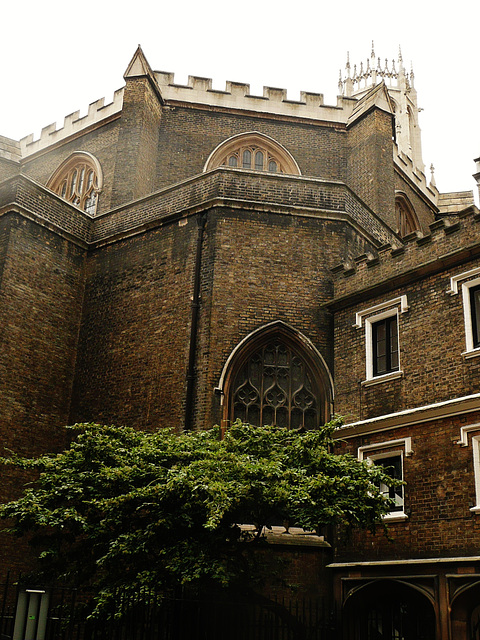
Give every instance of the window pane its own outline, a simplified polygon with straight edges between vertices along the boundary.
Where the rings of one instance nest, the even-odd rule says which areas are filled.
[[[233,381],[231,405],[233,414],[230,419],[243,418],[247,414],[247,421],[258,426],[269,424],[287,428],[297,428],[302,425],[311,428],[318,427],[321,421],[320,408],[320,393],[312,371],[304,360],[288,345],[277,339],[272,339],[251,354],[238,371]]]
[[[397,315],[378,321],[372,325],[372,338],[373,352],[372,356],[373,362],[373,371],[374,375],[381,375],[398,370],[399,366],[398,339]]]
[[[472,326],[473,346],[476,348],[480,346],[480,287],[474,287],[470,289],[471,316]]]
[[[250,150],[246,149],[243,153],[243,168],[251,168],[251,154]]]
[[[264,161],[264,157],[262,152],[258,150],[255,154],[255,170],[263,170]]]
[[[231,167],[237,167],[237,157],[235,156],[230,156],[228,160],[228,165]]]
[[[277,164],[275,161],[271,160],[269,163],[268,170],[271,172],[277,172]]]
[[[97,207],[98,199],[98,177],[95,171],[90,167],[88,162],[83,159],[73,163],[74,159],[66,161],[64,170],[59,172],[55,179],[48,184],[52,189],[63,198],[87,212],[93,215]]]
[[[402,458],[401,455],[391,456],[391,457],[374,460],[374,464],[377,465],[382,466],[388,475],[397,480],[403,480]],[[404,499],[403,494],[403,486],[397,487],[391,487],[381,482],[379,488],[383,495],[395,501],[395,504],[391,511],[399,511],[403,510]]]
[[[77,172],[76,168],[73,172],[71,180],[70,198],[71,196],[72,198],[75,194],[76,185],[77,179]]]

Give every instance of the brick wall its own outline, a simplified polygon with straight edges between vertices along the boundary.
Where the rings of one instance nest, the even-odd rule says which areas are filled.
[[[0,352],[1,386],[1,445],[31,456],[61,445],[62,433],[59,428],[67,423],[75,363],[77,339],[81,314],[83,283],[83,250],[43,228],[15,215],[1,217],[3,250],[3,265],[1,288],[1,303],[2,348]]]
[[[362,226],[379,244],[394,240],[394,235],[382,221],[376,216],[344,185],[332,182],[281,175],[223,168],[219,168],[214,171],[199,175],[191,179],[98,217],[93,221],[90,239],[94,242],[101,242],[116,234],[155,224],[174,214],[187,213],[203,205],[210,205],[216,200],[235,201],[236,205],[252,208],[261,207],[266,210],[282,209],[283,211],[321,217],[343,218]]]
[[[279,320],[288,324],[311,340],[332,370],[331,315],[318,307],[331,296],[331,282],[329,268],[339,256],[365,245],[358,236],[352,237],[341,222],[255,212],[220,209],[209,214],[204,254],[202,300],[199,352],[197,363],[199,388],[197,416],[206,415],[206,425],[219,422],[221,415],[220,398],[212,393],[219,381],[220,374],[230,353],[242,339],[254,330],[268,323]]]
[[[0,324],[1,328],[0,367],[0,455],[5,455],[9,449],[27,457],[63,449],[66,443],[64,426],[68,420],[83,292],[83,250],[48,230],[16,214],[5,214],[0,219]],[[31,568],[33,557],[24,538],[19,541],[1,532],[0,537],[0,577],[8,568],[17,571]],[[9,468],[0,468],[0,501],[7,501],[17,497],[26,482],[32,480],[32,475]]]
[[[190,216],[93,251],[88,260],[86,293],[72,415],[71,420],[97,420],[126,423],[148,428],[182,425],[188,350],[190,335],[191,302],[197,225],[195,216]],[[202,254],[202,283],[196,385],[195,424],[202,428],[211,426],[221,418],[218,398],[213,392],[230,351],[251,331],[274,320],[283,320],[311,338],[331,367],[332,362],[331,321],[329,312],[319,310],[319,305],[328,299],[332,291],[330,267],[339,260],[372,247],[343,222],[269,212],[222,208],[208,210]]]
[[[365,419],[478,392],[480,387],[480,365],[476,359],[465,360],[461,355],[465,348],[465,339],[462,297],[460,293],[454,296],[447,294],[451,276],[480,265],[480,261],[467,266],[463,265],[390,291],[385,295],[368,298],[338,313],[335,319],[335,332],[336,410],[350,420]],[[365,326],[359,329],[353,327],[356,313],[375,305],[406,294],[409,307],[408,313],[399,313],[400,368],[403,372],[403,378],[382,382],[373,386],[361,386],[366,376]]]
[[[472,446],[460,447],[455,442],[460,439],[460,428],[468,424],[479,423],[479,413],[436,420],[366,436],[349,439],[337,447],[339,452],[350,452],[356,456],[358,446],[411,436],[413,455],[404,458],[405,498],[405,510],[408,515],[408,520],[389,524],[389,541],[380,529],[376,535],[357,531],[349,539],[345,537],[345,532],[338,531],[337,559],[341,561],[358,560],[362,561],[413,558],[477,556],[480,533],[480,516],[468,510],[476,504],[474,478]]]
[[[218,145],[232,136],[244,132],[255,131],[268,135],[281,144],[291,153],[297,162],[303,175],[323,178],[327,180],[344,180],[346,160],[345,149],[346,136],[344,124],[332,125],[270,117],[254,114],[224,112],[213,109],[190,106],[174,106],[163,110],[159,141],[157,175],[159,188],[166,186],[202,172],[207,158]]]
[[[175,223],[92,252],[88,259],[87,279],[77,372],[71,419],[77,421],[93,420],[149,428],[170,427],[179,428],[183,421],[182,408],[189,334],[191,285],[193,277],[193,260],[196,225],[193,219],[184,224]]]
[[[115,153],[115,171],[111,206],[115,207],[153,192],[158,188],[155,173],[155,167],[161,115],[161,107],[157,97],[147,78],[128,78],[124,92],[122,113],[117,147]]]
[[[348,133],[348,150],[347,175],[346,182],[365,203],[395,230],[394,185],[393,151],[392,132],[392,116],[378,109],[369,112],[350,127]]]

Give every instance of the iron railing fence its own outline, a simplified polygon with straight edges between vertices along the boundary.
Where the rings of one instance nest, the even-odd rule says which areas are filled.
[[[8,579],[0,587],[0,640],[228,640],[336,640],[335,614],[324,599],[304,599],[290,600],[250,598],[232,600],[224,596],[214,596],[200,600],[188,597],[170,597],[158,592],[142,590],[134,594],[118,591],[113,601],[115,610],[108,612],[101,618],[89,618],[89,603],[91,595],[88,591],[59,587],[49,587],[44,590],[48,599],[48,609],[43,621],[33,620],[41,608],[22,611],[18,604],[24,591],[21,580]],[[42,590],[35,590],[31,591],[36,595]]]

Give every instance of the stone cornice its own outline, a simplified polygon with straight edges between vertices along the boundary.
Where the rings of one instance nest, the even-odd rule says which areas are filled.
[[[359,421],[344,425],[336,430],[335,437],[342,440],[362,435],[380,432],[407,426],[414,426],[422,423],[480,411],[480,393],[456,398],[442,402],[431,404],[373,418]]]

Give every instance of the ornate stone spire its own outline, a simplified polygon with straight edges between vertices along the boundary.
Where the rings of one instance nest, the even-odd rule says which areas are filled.
[[[411,159],[413,166],[424,173],[425,167],[422,160],[420,130],[418,120],[418,109],[416,92],[414,86],[414,78],[413,67],[408,74],[405,69],[402,51],[399,45],[398,50],[398,56],[396,61],[385,58],[384,64],[376,54],[373,40],[370,55],[366,60],[353,65],[353,74],[348,53],[347,55],[346,74],[344,79],[341,73],[339,79],[339,91],[343,95],[360,99],[380,83],[384,82],[392,102],[392,106],[395,113],[395,119],[396,141],[398,152]]]

